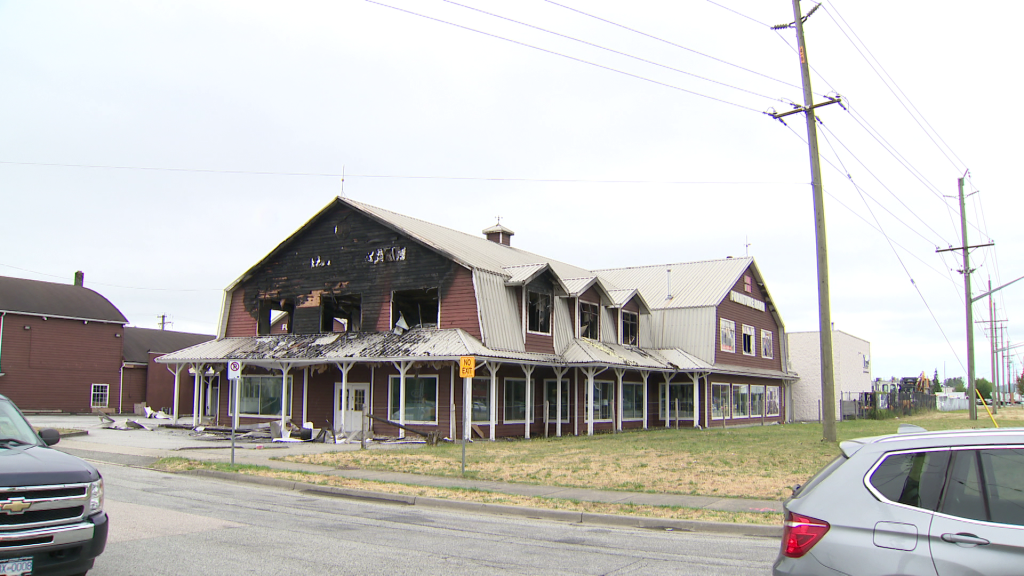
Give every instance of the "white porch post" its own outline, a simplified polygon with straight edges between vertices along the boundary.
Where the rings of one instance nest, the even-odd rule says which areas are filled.
[[[574,403],[571,405],[578,407],[579,401],[578,395],[579,383],[579,373],[578,369],[574,369],[573,376],[573,393]],[[574,435],[579,437],[579,423],[578,408],[573,412]]]
[[[500,363],[489,361],[486,366],[490,374],[490,388],[491,392],[490,396],[490,430],[489,435],[491,441],[495,441],[496,437],[497,413],[497,373],[500,367]]]
[[[691,378],[693,382],[693,426],[695,429],[699,428],[700,424],[699,416],[701,412],[700,407],[700,381],[698,373],[691,373]]]
[[[399,424],[405,427],[406,409],[406,381],[407,371],[412,367],[412,361],[403,361],[392,364],[400,371],[399,392]],[[399,428],[399,438],[405,438],[405,431]]]
[[[560,437],[562,425],[561,416],[562,400],[561,396],[562,384],[562,380],[568,368],[555,367],[554,369],[556,376],[556,437]]]
[[[456,421],[455,380],[455,371],[459,368],[459,364],[457,361],[450,370],[450,404],[449,415],[450,413],[449,437],[455,441]],[[470,378],[470,383],[473,381]]]
[[[202,379],[202,374],[205,369],[205,366],[198,364],[193,364],[192,367],[194,374],[193,414],[193,419],[192,426],[195,427],[199,426],[199,407],[200,391]]]
[[[333,412],[336,416],[340,409],[341,415],[341,423],[334,422],[334,431],[336,436],[340,430],[343,434],[345,430],[345,421],[347,406],[347,386],[348,374],[355,362],[334,363],[341,373],[341,385],[340,398],[337,398],[334,407]]]
[[[531,418],[533,410],[533,390],[532,375],[536,366],[524,364],[521,367],[526,378],[525,391],[526,399],[525,412],[525,438],[530,439]]]
[[[650,372],[645,370],[640,372],[643,380],[643,429],[648,430],[648,381]]]
[[[174,392],[172,414],[175,425],[178,425],[179,407],[180,375],[180,371],[185,366],[182,364],[175,364],[175,369],[173,370],[174,376]],[[169,365],[165,367],[171,372]]]
[[[621,368],[615,368],[617,393],[616,394],[615,429],[618,431],[622,431],[622,420],[623,412],[622,408],[623,394],[622,386],[625,369]]]
[[[282,374],[281,415],[280,423],[282,438],[286,429],[286,423],[289,404],[291,400],[288,396],[288,389],[287,382],[288,374],[292,364],[282,364],[281,370]]]
[[[670,399],[671,395],[670,390],[670,384],[671,380],[674,376],[674,373],[662,373],[665,383],[665,404],[664,412],[665,428],[671,428],[670,418],[671,414],[671,403]],[[660,401],[660,394],[659,399]]]
[[[587,404],[585,419],[587,423],[587,435],[591,437],[594,433],[594,419],[593,415],[594,403],[594,388],[595,384],[594,379],[596,375],[604,371],[604,369],[599,369],[595,367],[587,367],[582,369],[587,377],[587,387],[586,394]]]
[[[309,366],[305,366],[303,369],[303,384],[302,407],[302,418],[301,425],[304,425],[307,420],[308,392]]]

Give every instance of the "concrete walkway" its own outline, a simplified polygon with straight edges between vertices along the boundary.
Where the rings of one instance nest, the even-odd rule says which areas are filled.
[[[235,451],[235,463],[258,465],[285,470],[295,470],[374,481],[445,488],[465,488],[516,495],[607,503],[670,506],[738,512],[782,512],[781,501],[616,491],[524,484],[357,469],[339,469],[332,467],[280,461],[276,459],[284,456],[360,449],[357,444],[323,444],[307,443],[288,443],[238,444]],[[196,434],[192,431],[159,427],[155,430],[112,430],[103,428],[96,416],[29,416],[33,426],[83,430],[88,434],[65,436],[55,448],[83,458],[124,465],[147,466],[163,457],[183,457],[202,461],[229,462],[231,458],[230,442]],[[161,421],[141,419],[144,424],[158,426]],[[375,445],[370,449],[388,449],[381,445]],[[125,419],[117,417],[119,424]]]

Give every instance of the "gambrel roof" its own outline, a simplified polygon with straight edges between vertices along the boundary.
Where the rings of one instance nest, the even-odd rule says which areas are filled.
[[[126,324],[128,319],[108,300],[97,292],[81,286],[0,276],[0,312],[16,313],[37,316],[121,324]]]

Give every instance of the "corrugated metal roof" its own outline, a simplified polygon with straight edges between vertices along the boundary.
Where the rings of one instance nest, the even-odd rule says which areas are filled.
[[[521,312],[515,297],[515,289],[507,287],[502,276],[481,270],[474,270],[473,278],[483,339],[487,346],[496,350],[519,352],[525,351],[525,344],[522,332]]]
[[[563,281],[570,297],[577,297],[596,283],[597,277],[593,275],[589,275],[584,277],[570,278],[564,278]]]
[[[510,276],[506,282],[507,286],[527,284],[545,270],[550,268],[549,264],[543,263],[538,264],[533,264],[518,266],[507,266],[503,268],[503,271]]]
[[[57,317],[123,324],[127,323],[125,316],[106,298],[91,289],[71,284],[65,284],[0,276],[0,312],[21,313],[32,315]]]
[[[594,271],[602,280],[606,280],[617,287],[625,288],[636,287],[652,309],[679,308],[707,306],[715,306],[721,302],[752,262],[752,257],[717,260],[601,270]],[[671,299],[666,298],[669,285],[669,270],[671,270]]]
[[[159,353],[168,353],[183,349],[206,341],[213,340],[216,336],[210,335],[133,327],[125,327],[123,338],[123,359],[128,362],[147,363],[150,352]]]

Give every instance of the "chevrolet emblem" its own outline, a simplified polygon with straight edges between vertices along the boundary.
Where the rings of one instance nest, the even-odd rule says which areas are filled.
[[[13,515],[20,514],[31,507],[32,503],[24,501],[24,499],[12,499],[8,502],[0,505],[0,511]]]

